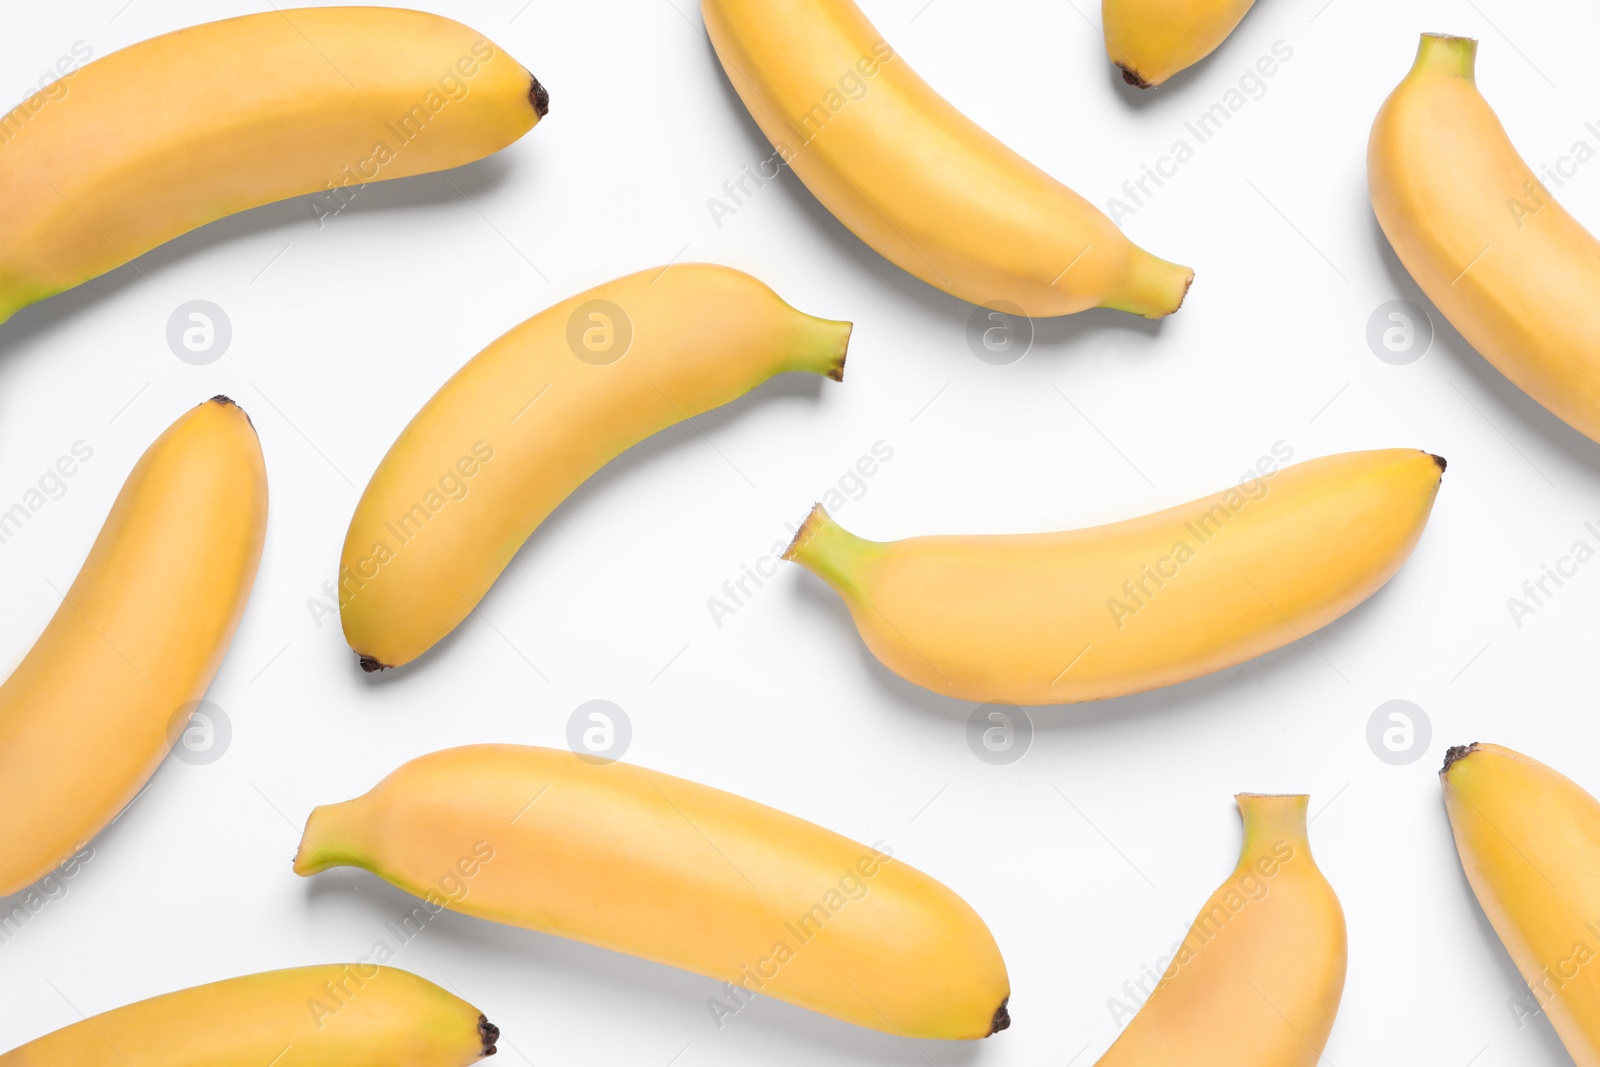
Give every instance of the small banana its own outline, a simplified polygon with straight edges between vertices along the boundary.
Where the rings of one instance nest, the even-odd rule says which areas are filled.
[[[478,1010],[447,991],[408,972],[370,963],[302,967],[244,976],[160,996],[82,1020],[0,1056],[0,1067],[271,1067],[463,1067],[495,1054],[499,1031]]]
[[[1449,749],[1441,774],[1446,809],[1463,869],[1479,904],[1519,970],[1540,1010],[1547,1015],[1577,1067],[1600,1067],[1600,803],[1576,783],[1528,757],[1494,744],[1474,744]]]
[[[795,310],[754,277],[723,266],[688,264],[630,275],[565,300],[512,329],[461,368],[413,418],[374,472],[351,521],[340,562],[339,595],[344,634],[368,672],[406,664],[427,651],[468,616],[535,528],[577,487],[619,453],[657,431],[734,400],[780,372],[803,371],[841,379],[851,324],[810,317]]]
[[[365,796],[312,811],[294,868],[308,876],[338,865],[362,867],[437,906],[593,944],[709,976],[728,985],[707,1007],[719,1022],[760,993],[872,1029],[912,1038],[977,1039],[1008,1026],[1009,981],[998,947],[978,914],[950,889],[893,858],[885,845],[868,847],[787,814],[709,787],[622,763],[603,764],[564,751],[508,745],[478,745],[439,752],[405,763]]]
[[[201,25],[139,43],[88,64],[0,118],[0,323],[20,309],[114,269],[173,238],[230,214],[293,196],[322,193],[335,213],[366,183],[453,168],[500,150],[530,130],[548,110],[548,95],[535,78],[483,36],[452,20],[423,12],[379,7],[328,7],[269,11]]]
[[[1157,258],[1130,242],[1107,216],[967,118],[926,84],[880,35],[852,0],[702,0],[706,28],[729,79],[777,154],[841,222],[881,255],[932,286],[972,303],[1033,316],[1057,316],[1103,306],[1157,319],[1177,310],[1194,276],[1191,269]]]
[[[1234,31],[1256,0],[1102,0],[1103,29],[1107,51],[1127,83],[1142,88],[1152,88],[1210,55]]]
[[[1244,821],[1244,841],[1237,868],[1204,905],[1186,937],[1160,963],[1162,980],[1096,1067],[1317,1067],[1334,1023],[1347,974],[1347,930],[1341,904],[1311,855],[1307,833],[1307,797],[1242,794],[1236,798]]]
[[[1514,384],[1581,433],[1600,441],[1600,282],[1600,243],[1557,203],[1539,176],[1524,162],[1475,84],[1476,41],[1467,38],[1424,34],[1411,71],[1383,104],[1372,127],[1368,151],[1369,189],[1376,216],[1394,251],[1421,289],[1470,344]]]
[[[255,578],[264,540],[267,511],[266,473],[258,439],[245,413],[223,396],[188,411],[151,445],[129,476],[75,581],[38,641],[0,690],[0,898],[22,890],[48,873],[104,828],[139,793],[186,725],[231,642]]]
[[[1412,552],[1429,515],[1446,463],[1425,452],[1396,449],[1340,454],[1261,473],[1222,493],[1144,517],[1095,528],[1048,534],[922,537],[882,544],[844,531],[818,504],[784,554],[825,580],[845,602],[871,652],[892,671],[926,688],[962,700],[1049,704],[1094,700],[1140,692],[1217,672],[1297,640],[1348,612],[1388,581]]]

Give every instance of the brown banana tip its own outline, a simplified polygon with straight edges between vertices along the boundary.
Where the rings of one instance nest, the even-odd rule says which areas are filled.
[[[1441,475],[1447,470],[1447,462],[1444,457],[1429,453],[1430,457],[1434,460],[1438,467]]]
[[[500,1036],[499,1028],[487,1020],[486,1016],[480,1014],[478,1025],[479,1034],[482,1041],[482,1057],[497,1055],[497,1042]]]
[[[1153,87],[1153,83],[1148,81],[1133,68],[1119,61],[1115,64],[1121,72],[1123,79],[1126,83],[1141,89],[1148,89]]]
[[[231,398],[223,394],[218,394],[210,399],[207,403],[214,403],[224,406],[230,406],[236,408],[246,419],[248,425],[254,430],[254,426],[253,421],[247,412]]]
[[[850,341],[853,334],[853,323],[846,323],[846,330],[843,344],[837,360],[826,374],[828,378],[837,382],[843,382],[845,366],[848,358],[848,350]]]
[[[1001,1003],[993,1015],[990,1032],[987,1036],[991,1036],[1010,1027],[1011,1023],[1011,1017],[1008,1009],[1009,995]]]
[[[1468,745],[1456,746],[1449,748],[1446,753],[1445,760],[1440,772],[1441,777],[1447,775],[1454,765],[1469,756],[1478,749],[1479,743],[1474,742]]]
[[[358,654],[360,666],[363,671],[367,673],[374,673],[389,669],[391,669],[389,665],[383,663],[376,658],[370,655]]]
[[[530,83],[529,98],[539,118],[547,117],[549,110],[549,94],[545,87],[540,83],[538,79],[530,74]]]
[[[819,515],[825,514],[822,504],[818,501],[813,507],[785,550],[780,558],[786,561],[792,561],[797,550],[811,535]]]

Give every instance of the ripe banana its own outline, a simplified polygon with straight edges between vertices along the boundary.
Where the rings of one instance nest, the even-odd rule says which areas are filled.
[[[719,1023],[760,993],[870,1028],[913,1038],[977,1039],[1009,1026],[1007,970],[992,936],[976,912],[950,889],[891,858],[887,846],[863,846],[815,825],[732,794],[623,763],[601,765],[564,751],[507,745],[480,745],[438,752],[406,763],[360,799],[313,810],[294,866],[303,876],[341,865],[362,867],[437,906],[581,941],[696,972],[728,984],[707,1006]]]
[[[624,450],[659,430],[736,399],[776,374],[799,370],[841,379],[851,325],[801,314],[748,274],[715,265],[688,264],[634,274],[572,297],[517,326],[464,365],[415,416],[385,456],[361,497],[344,542],[338,594],[345,636],[368,672],[406,664],[428,650],[470,614],[533,530],[579,485]]]
[[[965,117],[921,79],[879,34],[852,0],[702,0],[706,28],[733,86],[776,150],[775,159],[791,167],[822,204],[869,246],[914,276],[968,302],[1034,316],[1059,316],[1099,306],[1159,319],[1177,310],[1193,278],[1192,270],[1154,257],[1129,241],[1106,215]]]
[[[1449,749],[1441,775],[1446,808],[1463,868],[1479,904],[1521,973],[1540,1009],[1547,1015],[1577,1067],[1600,1066],[1600,803],[1574,782],[1524,755],[1496,745],[1476,744]]]
[[[1474,81],[1476,40],[1431,34],[1422,37],[1415,64],[1378,113],[1368,145],[1369,188],[1376,217],[1401,261],[1425,293],[1468,342],[1512,382],[1580,432],[1600,441],[1600,357],[1593,342],[1600,329],[1600,243],[1554,200],[1548,188],[1519,155]]]
[[[1341,904],[1312,857],[1307,835],[1307,797],[1242,794],[1236,798],[1244,821],[1244,840],[1238,866],[1200,911],[1187,936],[1158,963],[1162,978],[1129,1025],[1097,1065],[1102,1067],[1317,1067],[1334,1022],[1347,974],[1347,932]]]
[[[306,967],[249,975],[160,996],[85,1019],[0,1056],[0,1067],[215,1067],[252,1065],[281,1067],[465,1067],[495,1053],[499,1031],[478,1010],[447,991],[408,972],[367,962]]]
[[[1232,32],[1252,7],[1255,0],[1102,0],[1103,29],[1108,53],[1127,83],[1142,88],[1152,88],[1211,54]]]
[[[1304,637],[1349,611],[1388,581],[1410,554],[1428,518],[1446,464],[1425,452],[1398,449],[1334,455],[1279,470],[1267,456],[1238,487],[1169,510],[1101,527],[1049,534],[923,537],[885,543],[864,540],[840,528],[818,504],[784,555],[820,576],[841,596],[872,653],[895,673],[930,690],[965,700],[1044,704],[1097,700],[1167,686],[1230,667]]]
[[[78,576],[40,638],[0,690],[0,898],[20,891],[48,873],[107,825],[140,791],[186,725],[231,641],[255,578],[263,544],[267,512],[266,474],[257,436],[244,412],[223,396],[190,410],[160,436],[133,468]]]
[[[335,214],[366,183],[456,167],[504,148],[532,128],[548,109],[548,95],[534,77],[480,34],[445,17],[393,8],[330,7],[270,11],[202,25],[146,41],[89,64],[0,118],[0,323],[22,308],[116,268],[168,240],[230,214],[297,195],[325,193]]]

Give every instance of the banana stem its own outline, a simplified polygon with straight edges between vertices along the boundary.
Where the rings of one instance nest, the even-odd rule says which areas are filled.
[[[847,531],[835,522],[819,502],[813,508],[781,558],[799,563],[840,591],[853,586],[853,574],[859,561],[879,546],[877,542],[868,541]]]
[[[1151,319],[1158,319],[1176,312],[1181,306],[1194,279],[1194,271],[1190,268],[1170,262],[1135,248],[1126,265],[1126,278],[1115,293],[1108,296],[1103,306],[1139,315]]]
[[[1471,38],[1438,34],[1422,34],[1412,73],[1430,72],[1474,80],[1477,41]]]
[[[800,341],[795,347],[793,360],[786,370],[820,374],[836,381],[842,381],[849,342],[853,329],[853,323],[804,315]]]
[[[1305,795],[1283,795],[1239,794],[1236,799],[1244,824],[1243,855],[1250,856],[1272,851],[1274,847],[1286,842],[1292,845],[1303,844],[1308,838],[1307,815],[1309,797]]]
[[[302,876],[310,876],[334,867],[359,865],[352,832],[361,821],[354,809],[358,801],[348,801],[343,803],[316,807],[309,817],[294,863],[294,872]]]

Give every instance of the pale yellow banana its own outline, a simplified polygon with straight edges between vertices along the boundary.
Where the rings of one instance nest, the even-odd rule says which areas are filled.
[[[1098,1067],[1311,1067],[1319,1064],[1341,1000],[1347,969],[1347,931],[1340,901],[1312,858],[1307,833],[1307,797],[1242,794],[1236,798],[1244,820],[1244,840],[1237,868],[1204,905],[1186,937],[1158,962],[1161,980],[1120,1037],[1098,1063]]]
[[[298,195],[325,193],[337,211],[365,183],[448,169],[493,153],[529,131],[549,107],[547,93],[529,73],[482,35],[450,19],[417,11],[368,6],[273,10],[198,26],[146,41],[94,61],[0,117],[0,323],[21,308],[116,268],[168,240],[229,214]]]
[[[0,1056],[0,1067],[463,1067],[495,1053],[499,1031],[478,1010],[447,991],[408,972],[367,962],[288,969],[245,976],[160,996],[87,1018]]]
[[[1107,306],[1156,319],[1178,310],[1194,272],[1151,255],[1129,241],[1106,215],[968,119],[924,82],[882,37],[852,0],[702,0],[706,28],[732,84],[776,151],[771,171],[785,163],[841,222],[881,255],[929,284],[970,302],[1033,316],[1057,316]]]
[[[344,544],[338,583],[344,634],[368,671],[404,665],[425,652],[469,615],[534,529],[580,484],[625,449],[660,430],[733,400],[780,372],[804,371],[841,379],[851,324],[802,315],[750,275],[718,265],[686,264],[630,275],[565,300],[512,329],[461,368],[416,415],[384,457],[359,501]]]
[[[623,763],[599,764],[564,751],[505,745],[481,745],[442,751],[411,761],[359,799],[313,810],[294,868],[305,876],[340,865],[362,867],[439,906],[616,950],[695,972],[728,983],[707,1006],[718,1022],[760,993],[867,1027],[913,1038],[976,1039],[1008,1026],[1009,980],[999,950],[980,916],[950,889],[892,858],[887,847],[861,845],[803,820],[719,790]]]
[[[1152,88],[1211,54],[1233,31],[1251,8],[1256,0],[1102,0],[1103,29],[1108,55],[1121,71],[1125,81],[1140,88]]]
[[[1600,804],[1579,785],[1546,766],[1508,749],[1488,743],[1450,748],[1441,776],[1446,808],[1463,868],[1476,898],[1522,976],[1539,1008],[1547,1015],[1577,1067],[1600,1067]]]
[[[223,396],[188,411],[150,446],[128,478],[83,566],[41,637],[0,689],[0,898],[19,891],[45,875],[103,829],[138,794],[185,726],[229,646],[255,578],[263,544],[267,512],[266,473],[257,437],[244,412]]]
[[[1399,449],[1334,455],[1257,475],[1224,492],[1144,517],[1094,528],[1048,534],[922,537],[884,543],[865,540],[842,529],[817,505],[785,554],[822,578],[842,597],[871,652],[894,672],[928,689],[963,700],[1047,704],[1093,700],[1140,692],[1213,673],[1293,642],[1341,616],[1380,588],[1403,565],[1423,531],[1441,479],[1445,461],[1424,452]]]
[[[1369,188],[1376,217],[1398,256],[1422,290],[1470,344],[1512,382],[1580,432],[1600,441],[1600,243],[1554,200],[1550,190],[1519,155],[1475,83],[1476,40],[1431,34],[1423,36],[1413,68],[1383,105],[1372,128],[1368,151]]]

